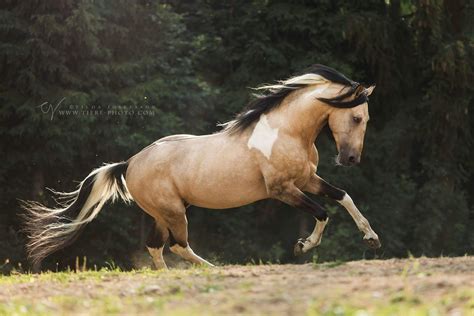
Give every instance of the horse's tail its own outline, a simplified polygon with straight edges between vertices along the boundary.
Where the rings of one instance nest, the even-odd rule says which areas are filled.
[[[79,185],[77,190],[69,193],[52,191],[57,197],[56,201],[58,205],[56,208],[49,208],[39,203],[30,201],[22,201],[22,206],[25,211],[23,215],[24,223],[24,229],[28,236],[27,249],[28,257],[36,268],[46,256],[72,243],[78,236],[84,226],[95,218],[105,203],[111,198],[113,202],[119,197],[127,202],[133,200],[126,186],[125,175],[129,162],[119,162],[105,165],[92,171]]]

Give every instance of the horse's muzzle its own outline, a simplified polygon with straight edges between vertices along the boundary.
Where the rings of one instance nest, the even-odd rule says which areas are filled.
[[[336,158],[336,164],[346,166],[353,166],[360,163],[360,161],[361,155],[358,153],[354,153],[356,152],[348,150],[344,150],[340,152]]]

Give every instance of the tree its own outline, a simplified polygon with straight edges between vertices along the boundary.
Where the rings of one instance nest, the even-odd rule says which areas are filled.
[[[83,179],[87,173],[104,162],[124,160],[159,137],[187,130],[198,132],[207,127],[201,118],[209,109],[203,101],[203,96],[212,92],[195,77],[185,53],[189,45],[180,39],[184,29],[180,16],[172,12],[169,7],[155,2],[101,1],[7,1],[2,4],[0,14],[3,20],[1,31],[1,111],[1,127],[2,151],[12,157],[0,171],[1,186],[9,189],[1,203],[7,212],[2,215],[2,230],[19,229],[17,198],[47,201],[44,186],[68,190],[74,189],[74,180]],[[102,262],[109,257],[119,258],[119,263],[130,264],[127,255],[137,244],[139,212],[130,213],[122,206],[114,206],[113,215],[101,218],[72,249],[59,255],[71,258],[89,248],[94,249],[92,257]],[[0,257],[9,257],[14,254],[7,252]],[[113,238],[106,231],[116,232]]]
[[[458,255],[473,252],[474,233],[468,228],[474,224],[472,154],[473,102],[473,5],[465,0],[321,1],[229,1],[199,0],[191,3],[173,0],[159,1],[67,1],[6,0],[0,4],[0,124],[1,153],[8,157],[0,168],[0,182],[3,189],[0,220],[0,259],[25,260],[19,228],[17,198],[47,201],[44,186],[68,191],[93,168],[104,162],[124,160],[161,136],[184,132],[202,134],[216,131],[215,123],[230,120],[251,98],[249,87],[287,77],[315,63],[326,64],[365,84],[377,83],[377,87],[370,101],[370,122],[361,167],[351,169],[337,168],[331,163],[335,148],[329,132],[325,131],[317,141],[320,154],[319,175],[350,192],[381,238],[384,248],[376,254],[367,251],[355,226],[346,211],[323,199],[332,217],[317,255],[321,260],[405,256],[409,253],[433,255]],[[295,210],[273,201],[263,201],[232,212],[221,213],[192,208],[189,213],[191,243],[198,253],[225,262],[244,262],[253,260],[293,262],[292,248],[294,241],[312,229],[313,220]],[[70,264],[76,255],[88,255],[93,263],[102,264],[111,258],[123,266],[130,266],[130,251],[139,247],[147,225],[137,210],[115,205],[104,212],[72,247],[50,259],[49,268],[57,259]],[[89,114],[101,110],[106,114]]]

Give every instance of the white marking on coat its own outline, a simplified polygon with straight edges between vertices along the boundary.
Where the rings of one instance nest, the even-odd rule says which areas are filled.
[[[269,160],[272,152],[272,148],[274,144],[278,137],[278,128],[272,128],[269,124],[266,115],[262,114],[249,139],[247,144],[249,149],[255,148],[261,152]]]
[[[324,221],[317,221],[314,229],[312,233],[305,241],[303,247],[303,252],[306,252],[311,249],[320,245],[324,229],[328,222],[329,218],[328,218]]]
[[[210,266],[215,266],[203,258],[202,258],[196,254],[194,252],[189,245],[185,248],[181,247],[178,243],[170,247],[170,249],[172,252],[178,255],[184,259],[196,264],[202,264]]]
[[[148,250],[153,259],[154,264],[157,269],[166,269],[167,267],[163,257],[163,247],[157,248],[155,248],[147,247]]]

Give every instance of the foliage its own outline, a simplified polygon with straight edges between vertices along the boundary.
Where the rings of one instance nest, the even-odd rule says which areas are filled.
[[[286,77],[314,63],[323,63],[338,69],[357,81],[378,84],[370,103],[371,121],[367,136],[362,166],[351,169],[337,168],[330,162],[336,148],[326,130],[317,142],[321,158],[318,174],[350,193],[381,238],[384,248],[377,253],[367,251],[355,226],[346,212],[332,202],[323,200],[330,210],[331,220],[317,254],[323,260],[345,260],[359,258],[405,256],[409,253],[432,255],[457,255],[474,252],[474,233],[468,228],[474,224],[472,148],[474,52],[473,4],[462,0],[332,1],[193,1],[68,1],[5,0],[0,5],[0,146],[4,159],[1,168],[0,260],[24,261],[17,199],[38,199],[49,203],[44,187],[69,190],[93,168],[104,162],[126,159],[156,139],[174,133],[206,133],[215,131],[215,123],[229,120],[249,99],[248,87]],[[280,203],[265,201],[230,212],[219,213],[193,208],[189,211],[191,242],[200,255],[218,257],[221,262],[273,261],[293,262],[292,247],[294,241],[312,229],[312,220]],[[76,255],[86,255],[99,265],[110,259],[130,268],[130,253],[143,247],[143,231],[151,225],[136,208],[114,205],[108,207],[74,245],[50,259],[49,266],[59,259],[64,266],[71,263]],[[90,110],[105,111],[105,115],[90,114]],[[121,110],[134,115],[111,114]],[[52,118],[52,109],[60,105]]]

